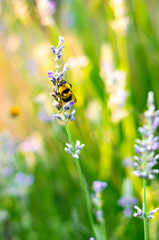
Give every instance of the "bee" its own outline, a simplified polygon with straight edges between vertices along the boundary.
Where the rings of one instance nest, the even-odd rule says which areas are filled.
[[[63,80],[60,80],[57,84],[57,88],[53,88],[53,92],[52,95],[57,102],[58,102],[57,109],[60,110],[61,110],[63,106],[67,103],[71,101],[75,103],[77,102],[77,100],[72,91],[72,85],[68,82],[67,81],[62,79]]]

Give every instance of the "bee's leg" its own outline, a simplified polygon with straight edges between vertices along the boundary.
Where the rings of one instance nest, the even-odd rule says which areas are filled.
[[[61,99],[58,103],[57,109],[60,111],[62,110],[63,103]]]

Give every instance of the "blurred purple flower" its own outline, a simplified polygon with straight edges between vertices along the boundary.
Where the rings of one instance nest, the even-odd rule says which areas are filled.
[[[73,26],[75,18],[74,19],[74,15],[73,12],[64,12],[62,15],[62,21],[64,25],[64,26],[69,27]]]
[[[34,181],[34,177],[32,175],[28,175],[22,172],[18,172],[15,177],[15,182],[16,184],[20,184],[23,185],[28,186],[32,185]]]
[[[153,150],[155,150],[159,149],[159,142],[155,142],[157,143],[154,143],[153,148]]]
[[[99,209],[96,213],[97,220],[100,221],[101,221],[102,217],[102,211],[100,210]]]
[[[94,181],[92,186],[92,190],[96,193],[100,193],[107,187],[107,183],[106,182],[98,181]]]
[[[134,162],[132,158],[133,157],[127,157],[125,158],[124,158],[123,162],[123,166],[126,167],[130,167],[130,168],[134,166]]]
[[[137,204],[138,200],[135,198],[131,196],[125,196],[121,197],[118,201],[118,205],[124,208],[124,211],[123,212],[126,217],[131,217],[132,215],[132,208],[131,210],[132,206],[135,206],[133,205]]]
[[[38,115],[38,119],[39,117],[40,121],[45,122],[50,122],[54,121],[54,116],[53,115],[49,115],[44,111],[39,111]]]
[[[24,153],[29,152],[37,152],[41,149],[41,145],[40,145],[39,141],[37,141],[34,137],[30,136],[31,137],[27,137],[24,142],[22,142],[19,146],[20,151]]]
[[[55,13],[56,9],[56,2],[54,0],[50,0],[49,3],[48,10],[49,14],[51,14]]]
[[[136,198],[129,196],[125,196],[121,197],[118,201],[118,205],[122,206],[123,207],[133,206],[133,205],[137,204],[138,200]]]
[[[4,168],[2,168],[1,173],[2,176],[5,177],[9,177],[13,172],[13,167],[12,166],[8,166]]]
[[[124,210],[124,214],[126,217],[130,217],[134,214],[133,213],[132,209],[128,208],[125,208]]]

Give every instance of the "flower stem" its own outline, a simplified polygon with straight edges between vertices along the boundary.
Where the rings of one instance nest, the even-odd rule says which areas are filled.
[[[144,239],[147,240],[148,240],[148,224],[147,213],[146,198],[146,179],[143,179],[143,195],[144,205],[143,206],[144,210],[143,208],[144,212]]]
[[[103,240],[107,240],[107,234],[105,226],[105,221],[103,217],[101,223],[101,227],[103,238]]]
[[[86,181],[82,172],[82,170],[80,164],[79,159],[75,159],[78,173],[79,175],[81,186],[84,193],[86,203],[87,207],[88,214],[90,223],[91,226],[94,234],[97,240],[96,233],[94,225],[92,213],[91,209],[91,205],[90,198],[88,190]],[[66,129],[70,144],[72,145],[73,151],[75,151],[75,146],[70,132],[69,127],[67,123],[65,123],[65,125]]]
[[[75,146],[72,138],[71,133],[69,129],[68,123],[66,122],[65,121],[65,126],[69,140],[69,141],[72,146],[74,152],[75,150]]]

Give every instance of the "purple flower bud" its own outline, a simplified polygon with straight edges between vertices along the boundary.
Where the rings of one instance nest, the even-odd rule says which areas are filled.
[[[76,150],[80,150],[81,152],[81,150],[84,146],[84,144],[81,144],[79,140],[77,140],[76,143],[75,148]]]
[[[136,143],[134,146],[135,150],[135,152],[139,154],[140,156],[141,154],[141,149]]]
[[[65,151],[67,151],[71,156],[73,152],[72,153],[73,150],[72,145],[68,143],[66,143]]]
[[[57,78],[57,82],[58,81],[61,79],[61,75],[60,74]]]
[[[64,64],[63,72],[65,72],[70,69],[67,67],[70,65],[67,63]]]
[[[65,46],[66,45],[62,45],[58,50],[58,56],[62,50]]]
[[[71,156],[72,154],[72,152],[70,148],[65,147],[65,151],[67,151]]]
[[[69,122],[73,121],[74,119],[73,115],[72,117],[69,117]]]
[[[51,79],[56,80],[55,76],[54,75],[53,71],[49,70],[51,71],[48,71],[48,77]]]
[[[75,110],[74,108],[73,110],[69,115],[68,120],[71,121],[74,119],[74,115],[76,111]]]
[[[56,54],[56,51],[54,46],[51,46],[51,50],[53,54]]]
[[[52,104],[54,106],[58,109],[59,104],[55,99]]]
[[[63,109],[64,111],[68,111],[74,104],[74,102],[70,101],[70,102],[64,105]]]
[[[58,60],[60,59],[63,54],[61,53],[60,52],[57,56]]]
[[[58,114],[54,114],[54,118],[57,119],[61,120],[62,121],[63,121],[62,117]]]
[[[59,36],[59,43],[61,43],[65,42],[64,39],[64,38],[65,37]]]
[[[138,131],[143,135],[145,135],[145,131],[144,128],[140,127],[139,126]]]
[[[157,208],[152,210],[147,214],[152,214],[156,213],[159,209],[159,208]]]
[[[159,149],[159,142],[155,142],[157,143],[154,143],[153,148],[153,150]]]
[[[68,63],[65,63],[64,66],[62,73],[60,74],[58,78],[59,80],[63,78],[66,72],[69,68],[68,67]]]
[[[134,207],[137,211],[137,213],[134,213],[134,217],[142,218],[143,216],[143,212],[139,207],[135,206]]]
[[[65,112],[63,112],[65,119],[69,118],[68,117],[68,114]]]
[[[60,53],[62,49],[64,46],[65,45],[61,46],[64,41],[64,38],[60,36],[59,35],[59,40],[57,48],[56,48],[55,52],[60,59]]]

